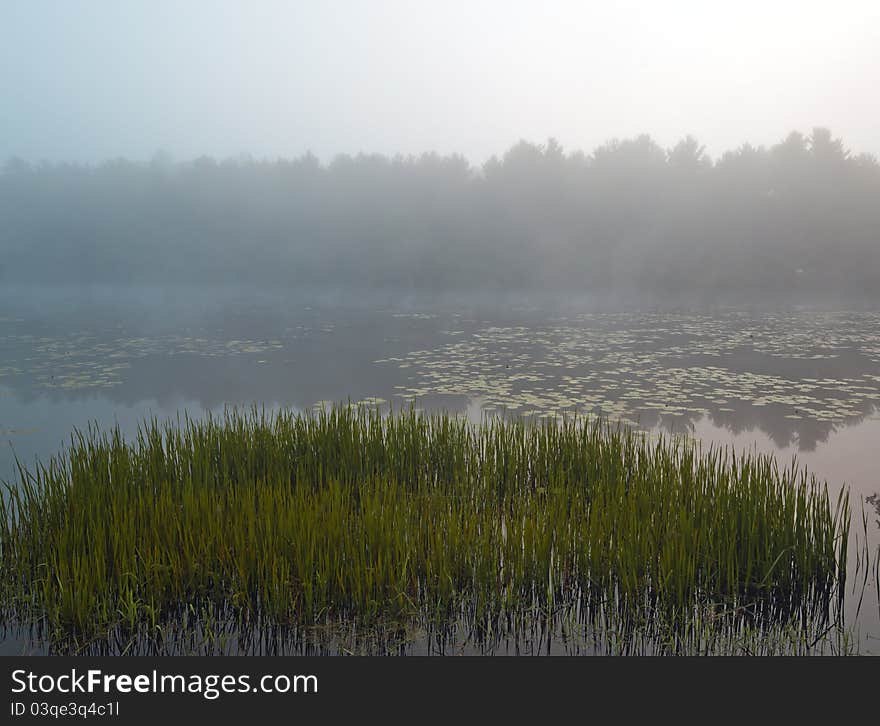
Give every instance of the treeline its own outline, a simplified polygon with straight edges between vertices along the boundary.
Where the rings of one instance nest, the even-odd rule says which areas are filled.
[[[667,151],[647,136],[608,143],[590,153],[567,153],[552,139],[542,146],[523,141],[477,169],[460,156],[387,157],[375,155],[341,156],[324,166],[313,156],[271,162],[242,159],[218,162],[208,157],[177,164],[158,154],[149,164],[117,160],[96,167],[8,161],[0,178],[0,282],[166,283],[238,282],[271,286],[315,285],[416,290],[483,290],[636,291],[643,294],[820,292],[854,297],[880,295],[880,166],[872,156],[851,154],[827,129],[818,128],[808,135],[795,132],[770,148],[745,145],[712,161],[691,136]]]

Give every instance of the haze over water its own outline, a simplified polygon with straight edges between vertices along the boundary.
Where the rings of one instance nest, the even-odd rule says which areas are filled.
[[[16,480],[16,457],[28,465],[60,453],[75,428],[119,426],[130,437],[144,418],[221,413],[226,406],[290,407],[306,412],[331,402],[460,413],[475,422],[504,414],[542,420],[574,415],[601,416],[651,432],[775,454],[782,466],[795,457],[834,492],[850,489],[856,536],[866,512],[869,551],[880,546],[880,414],[880,102],[880,5],[868,1],[739,3],[736,8],[682,0],[662,4],[486,1],[445,3],[228,1],[64,2],[12,0],[0,8],[0,435],[0,479]],[[859,612],[847,609],[861,652],[879,652],[880,606],[872,579]],[[0,648],[10,651],[33,646],[11,637]]]
[[[874,450],[880,431],[880,312],[872,310],[663,310],[610,312],[513,306],[500,310],[481,301],[396,304],[386,299],[347,301],[322,295],[255,295],[235,288],[212,289],[68,290],[62,294],[3,300],[0,388],[2,434],[11,444],[0,455],[3,477],[14,479],[13,451],[24,463],[46,459],[62,449],[74,428],[119,426],[130,437],[145,417],[171,418],[221,413],[226,405],[290,407],[305,411],[332,402],[462,413],[476,422],[493,415],[523,415],[535,419],[568,415],[601,415],[660,434],[692,436],[703,442],[777,454],[781,466],[796,458],[835,492],[849,486],[854,512],[854,529],[861,536],[862,507],[868,514],[870,548],[880,543],[880,512],[876,512],[878,482]],[[870,586],[858,618],[861,651],[874,653],[878,631],[876,598]],[[119,304],[105,305],[109,294]]]

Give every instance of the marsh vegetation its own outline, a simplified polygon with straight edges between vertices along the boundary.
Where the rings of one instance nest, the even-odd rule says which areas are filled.
[[[118,430],[77,432],[66,450],[41,466],[20,469],[19,481],[9,484],[1,513],[3,605],[7,620],[35,624],[67,648],[179,633],[182,619],[241,632],[320,627],[334,633],[418,630],[441,642],[458,627],[479,640],[560,628],[570,635],[579,628],[623,640],[641,638],[658,650],[729,649],[739,640],[754,648],[753,633],[805,646],[835,626],[836,602],[843,596],[850,522],[848,494],[833,499],[823,485],[797,467],[782,468],[770,457],[707,447],[679,437],[652,437],[596,418],[536,423],[501,416],[476,424],[447,414],[421,415],[412,410],[387,415],[365,406],[334,406],[311,413],[230,409],[222,417],[145,422],[134,440],[126,440]]]

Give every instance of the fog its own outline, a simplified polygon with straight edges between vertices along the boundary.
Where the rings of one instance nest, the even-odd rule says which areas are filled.
[[[708,3],[466,2],[429,5],[404,2],[43,2],[4,2],[0,11],[0,160],[0,282],[92,285],[221,284],[359,292],[508,295],[589,296],[612,305],[646,300],[870,300],[880,289],[878,146],[880,11],[875,3],[745,2],[733,9]]]
[[[13,552],[0,565],[21,587],[0,598],[0,653],[270,653],[340,647],[346,652],[445,650],[485,652],[667,652],[875,653],[880,642],[878,530],[867,524],[880,509],[876,450],[880,424],[880,1],[639,0],[0,0],[0,484],[0,550]],[[620,540],[619,512],[656,524],[669,507],[651,511],[651,489],[687,497],[698,479],[701,496],[721,495],[718,537],[738,540],[713,571],[705,536],[690,553],[658,532],[660,576],[638,579],[642,544],[626,551],[623,590],[612,566],[593,587],[593,545],[553,514],[566,511],[565,485],[600,530]],[[98,501],[112,520],[130,504],[143,505],[95,563],[134,552],[145,520],[163,521],[188,542],[218,531],[207,489],[219,491],[243,567],[216,569],[231,547],[163,553],[108,572],[98,600],[80,597],[88,560],[109,531],[79,526],[108,520],[88,509]],[[495,543],[491,521],[461,520],[462,501],[504,524],[507,510],[478,501],[494,485],[488,469],[471,478],[467,455],[486,449],[493,467],[514,443],[521,451],[497,471],[516,511],[552,509],[514,531],[532,551],[572,544],[564,573],[523,559],[494,591],[485,566]],[[334,564],[308,581],[309,557],[256,562],[247,548],[258,528],[296,555],[312,545],[280,530],[332,509],[327,537],[351,530],[344,549],[366,574],[328,590]],[[187,471],[181,424],[221,419],[231,410],[296,413],[296,425],[209,434]],[[486,529],[476,557],[458,562],[417,551],[436,514],[462,530]],[[564,471],[544,467],[557,422],[619,425],[623,440],[591,428],[589,446],[558,451],[574,463]],[[635,446],[642,463],[638,509],[589,509],[606,478],[614,490]],[[430,516],[422,524],[376,489],[376,508],[359,507],[384,470],[400,487],[428,498]],[[733,557],[777,546],[746,541],[777,521],[785,524],[779,557],[735,572]],[[689,583],[687,567],[662,572],[666,562],[708,562],[707,577]],[[145,420],[165,428],[168,445],[146,451]],[[325,497],[319,489],[331,465],[353,467]],[[818,499],[802,512],[807,482],[839,505],[836,514]],[[156,472],[182,481],[179,518],[173,490],[154,487]],[[268,501],[291,507],[284,521],[261,523]],[[246,490],[239,514],[232,499],[204,479]],[[109,499],[99,487],[129,478],[126,497]],[[348,407],[372,418],[364,433],[346,423]],[[108,450],[85,443],[79,432],[107,432]],[[375,567],[374,529],[388,546]],[[386,537],[405,518],[414,536]],[[795,501],[792,521],[771,509]],[[453,509],[433,507],[437,492]]]
[[[873,300],[880,290],[880,166],[873,156],[854,152],[824,127],[805,134],[794,132],[769,147],[740,146],[713,160],[692,136],[665,150],[648,135],[608,142],[589,152],[567,151],[553,138],[541,144],[522,141],[478,167],[458,155],[423,154],[418,156],[340,155],[326,165],[312,155],[277,161],[199,159],[177,163],[161,155],[146,163],[118,160],[94,166],[8,161],[0,178],[1,251],[0,276],[4,283],[98,284],[225,283],[292,289],[311,287],[446,293],[452,292],[582,294],[617,300],[766,300],[798,303],[813,299]]]
[[[488,0],[413,3],[406,0],[268,1],[211,0],[118,2],[114,0],[5,0],[0,6],[0,158],[98,163],[117,157],[144,160],[162,149],[181,161],[207,155],[223,159],[247,152],[257,158],[295,158],[310,150],[325,163],[340,153],[462,154],[478,166],[522,138],[540,140],[552,136],[567,148],[592,149],[612,138],[631,138],[649,132],[665,149],[690,133],[698,137],[714,157],[745,142],[768,146],[795,129],[829,126],[859,150],[880,155],[880,102],[875,91],[880,85],[880,5],[870,0],[843,0],[832,5],[814,0],[783,0],[728,3],[670,0],[664,3]]]

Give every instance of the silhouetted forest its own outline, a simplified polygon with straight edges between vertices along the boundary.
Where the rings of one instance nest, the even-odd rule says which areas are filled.
[[[880,296],[880,166],[872,156],[853,154],[825,128],[806,135],[794,132],[772,148],[745,145],[712,161],[691,136],[667,151],[647,136],[607,143],[591,153],[567,152],[553,139],[541,146],[523,141],[477,169],[460,156],[385,157],[376,155],[340,156],[324,166],[311,154],[295,160],[266,161],[201,159],[177,164],[160,154],[147,164],[118,160],[94,167],[9,160],[0,176],[0,282],[164,283],[238,282],[271,286],[317,285],[414,290],[484,290],[635,291],[663,296],[692,291],[704,294],[819,293],[855,297]]]

